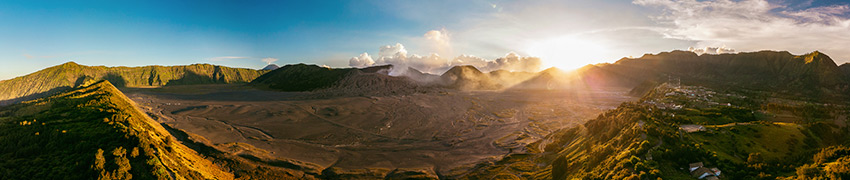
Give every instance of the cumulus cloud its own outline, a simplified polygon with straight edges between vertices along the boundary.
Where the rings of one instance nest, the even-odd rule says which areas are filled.
[[[379,49],[379,57],[398,56],[407,56],[407,51],[404,46],[400,43],[396,43],[395,45],[391,45],[381,46]]]
[[[375,64],[375,62],[368,53],[365,52],[360,55],[361,56],[356,57],[352,57],[349,61],[349,66],[356,67],[360,68],[370,66],[374,64]]]
[[[662,8],[664,13],[653,18],[662,24],[671,26],[660,31],[669,38],[693,41],[697,42],[697,46],[711,46],[728,45],[744,51],[753,51],[766,49],[779,50],[788,50],[794,53],[805,53],[816,50],[824,52],[836,59],[845,61],[850,60],[850,49],[845,48],[850,41],[850,7],[846,5],[837,5],[814,7],[775,4],[764,0],[743,0],[739,1],[723,0],[634,0],[635,4]]]
[[[271,64],[279,59],[276,58],[266,57],[267,58],[263,58],[260,60],[268,64]]]
[[[735,53],[735,50],[733,49],[728,48],[724,47],[711,47],[697,48],[691,47],[687,50],[693,52],[699,55],[704,54],[722,54]]]
[[[394,45],[380,46],[378,56],[373,62],[371,57],[364,53],[357,57],[354,57],[349,60],[349,65],[353,67],[363,67],[368,66],[390,64],[395,65],[391,75],[398,75],[404,72],[409,67],[428,73],[441,74],[452,67],[460,65],[471,65],[485,72],[497,70],[520,71],[536,72],[540,70],[542,62],[539,58],[533,57],[524,57],[512,52],[507,54],[503,57],[491,60],[469,55],[461,55],[452,59],[445,58],[436,53],[432,53],[427,56],[422,56],[415,54],[408,55],[408,52],[402,44],[398,43]]]
[[[449,55],[453,54],[452,50],[451,41],[449,34],[445,28],[440,30],[433,30],[426,32],[423,36],[428,42],[432,49],[432,51],[440,54]]]

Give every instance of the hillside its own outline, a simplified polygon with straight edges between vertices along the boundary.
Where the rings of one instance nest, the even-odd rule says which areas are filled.
[[[369,67],[361,69],[353,68],[328,68],[315,65],[299,64],[289,64],[265,74],[251,81],[250,85],[257,87],[266,88],[283,91],[313,91],[328,88],[335,85],[355,71],[359,73],[369,73],[386,75],[392,67],[391,65]]]
[[[808,178],[816,177],[831,178],[850,176],[847,150],[848,140],[838,137],[846,137],[849,131],[846,126],[848,112],[846,104],[820,104],[813,102],[791,102],[757,94],[733,91],[720,91],[698,86],[674,86],[670,84],[662,84],[648,93],[638,102],[623,103],[620,107],[606,112],[580,126],[558,130],[542,140],[526,145],[529,153],[513,154],[493,162],[480,164],[478,169],[466,175],[464,179],[524,178],[525,179],[653,179],[660,177],[667,179],[686,179],[693,178],[687,169],[690,163],[702,162],[706,168],[717,168],[722,172],[721,179]]]
[[[557,68],[553,67],[542,71],[536,74],[532,77],[527,80],[522,82],[515,86],[511,87],[511,89],[541,89],[550,90],[554,89],[565,88],[569,86],[570,78],[567,73]]]
[[[850,63],[846,63],[839,66],[839,70],[843,75],[846,79],[850,79]]]
[[[495,70],[487,73],[493,81],[498,82],[503,87],[511,87],[515,85],[525,81],[538,74],[534,72],[513,72],[505,70]]]
[[[468,65],[466,66],[457,66],[453,67],[446,72],[440,76],[442,81],[447,87],[456,89],[469,90],[490,90],[499,89],[503,86],[492,80],[489,75],[482,72],[473,66]]]
[[[234,179],[233,175],[177,141],[159,124],[137,109],[134,104],[108,81],[101,81],[91,85],[62,92],[53,96],[3,107],[0,107],[0,160],[0,179],[188,179]]]
[[[765,51],[733,54],[703,55],[697,55],[691,52],[681,51],[674,51],[652,55],[648,54],[636,59],[623,58],[615,63],[602,66],[610,71],[618,72],[633,77],[640,82],[651,79],[662,80],[669,78],[677,78],[686,84],[696,84],[710,86],[717,88],[742,88],[758,90],[774,90],[782,93],[815,95],[829,95],[847,91],[848,80],[840,76],[839,68],[830,57],[817,51],[803,55],[793,55],[787,52]]]
[[[107,80],[119,87],[139,87],[196,84],[239,83],[248,82],[268,71],[228,67],[205,64],[196,64],[184,66],[159,66],[125,67],[85,66],[71,62],[51,67],[23,76],[0,82],[0,105],[38,98],[81,85],[92,81]]]
[[[793,96],[817,98],[841,96],[850,91],[850,68],[847,64],[840,67],[828,56],[817,51],[803,55],[793,55],[785,51],[780,52],[772,51],[749,52],[734,54],[706,54],[700,55],[687,51],[674,51],[655,54],[648,54],[638,58],[623,58],[614,63],[606,64],[589,65],[569,73],[555,73],[551,70],[542,71],[539,75],[521,84],[518,88],[534,88],[541,89],[585,87],[590,88],[605,86],[633,87],[648,81],[666,82],[670,80],[675,80],[685,84],[699,85],[722,89],[739,88],[755,90],[769,90],[773,92]]]
[[[640,82],[636,79],[623,73],[613,71],[604,65],[587,65],[573,71],[564,71],[553,67],[540,72],[511,88],[514,89],[544,89],[555,90],[559,89],[590,90],[608,87],[631,87],[636,86]]]
[[[409,68],[400,75],[400,76],[404,76],[410,78],[410,79],[420,83],[427,84],[437,84],[441,83],[441,79],[439,75],[424,73],[418,70],[411,67],[407,67]]]

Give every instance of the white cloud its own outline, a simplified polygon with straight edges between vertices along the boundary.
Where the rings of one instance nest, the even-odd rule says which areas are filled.
[[[415,54],[407,55],[407,51],[402,44],[398,43],[397,44],[384,46],[380,47],[379,57],[374,61],[370,61],[373,59],[366,52],[357,57],[354,57],[349,60],[349,65],[353,67],[362,67],[376,65],[393,64],[395,69],[389,74],[394,75],[402,74],[409,67],[428,73],[440,74],[454,66],[463,65],[472,65],[485,72],[502,69],[512,71],[524,71],[535,72],[540,70],[542,62],[539,58],[533,57],[524,57],[512,52],[494,60],[490,60],[470,55],[461,55],[451,60],[443,57],[436,53],[432,53],[427,56],[422,56]]]
[[[247,59],[251,57],[232,56],[223,56],[221,57],[217,57],[209,58],[210,61],[226,61],[236,59]]]
[[[381,46],[379,49],[379,57],[396,56],[407,56],[407,51],[404,46],[400,43],[396,43],[395,45],[391,45]]]
[[[672,25],[662,32],[669,38],[696,41],[698,46],[708,47],[712,46],[729,45],[743,51],[754,51],[767,49],[774,50],[788,50],[796,54],[819,50],[828,54],[835,59],[841,61],[850,60],[850,49],[845,48],[850,42],[850,19],[847,15],[850,9],[847,5],[836,5],[796,9],[785,5],[773,4],[765,0],[744,0],[740,1],[722,0],[709,0],[705,1],[687,0],[636,0],[632,2],[639,5],[661,7],[665,11],[654,19],[662,24]]]
[[[266,57],[267,58],[262,58],[261,61],[268,63],[266,64],[271,64],[279,59],[276,58]]]
[[[697,48],[691,47],[687,50],[693,52],[699,55],[704,54],[722,54],[735,53],[735,50],[730,48],[726,48],[725,46],[723,47],[711,47]]]
[[[368,53],[364,52],[358,57],[352,57],[349,61],[349,66],[356,67],[360,68],[370,66],[375,64],[375,61],[370,57]]]
[[[437,43],[442,44],[448,45],[450,40],[448,34],[445,29],[441,29],[443,30],[432,30],[425,33],[424,36],[426,39],[431,40]]]
[[[453,48],[451,44],[451,39],[447,30],[444,28],[440,30],[433,30],[426,32],[423,36],[427,41],[431,48],[431,51],[439,54],[448,55],[453,55]]]

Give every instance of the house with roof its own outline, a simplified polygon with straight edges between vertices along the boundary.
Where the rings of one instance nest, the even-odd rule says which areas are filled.
[[[689,171],[692,172],[697,169],[704,166],[702,162],[695,162],[697,163],[693,163],[689,164]]]
[[[695,162],[697,163],[693,163],[689,164],[689,172],[690,170],[692,176],[698,179],[707,179],[711,180],[718,179],[721,174],[721,171],[717,168],[708,168],[703,166],[705,165],[701,162]]]

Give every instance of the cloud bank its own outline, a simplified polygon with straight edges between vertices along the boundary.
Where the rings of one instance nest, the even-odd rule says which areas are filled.
[[[794,53],[799,54],[819,50],[828,54],[838,61],[850,61],[850,49],[846,48],[850,41],[850,5],[835,5],[816,7],[810,7],[804,4],[798,5],[785,5],[769,2],[765,0],[743,0],[739,1],[723,0],[634,0],[634,4],[662,8],[665,12],[653,18],[661,24],[670,26],[660,31],[669,38],[686,40],[697,42],[697,46],[709,47],[713,46],[728,45],[744,51],[753,51],[769,49],[774,50],[788,50]]]
[[[512,52],[507,54],[503,57],[491,60],[469,55],[461,55],[451,59],[442,57],[435,52],[427,56],[423,56],[415,54],[408,54],[408,52],[402,44],[398,43],[394,45],[380,46],[378,56],[374,61],[366,52],[356,57],[352,57],[349,61],[349,65],[353,67],[365,67],[369,66],[391,64],[395,67],[391,75],[397,75],[403,73],[408,67],[416,69],[426,73],[440,74],[455,66],[464,65],[470,65],[474,66],[480,70],[486,72],[497,70],[520,71],[534,72],[539,71],[542,65],[540,58],[534,57],[524,57]]]
[[[534,72],[539,71],[542,65],[540,58],[534,57],[521,57],[517,53],[511,52],[502,57],[493,60],[489,60],[471,55],[461,55],[451,59],[441,56],[440,54],[449,55],[453,54],[453,50],[451,42],[451,37],[446,29],[428,31],[422,37],[428,47],[427,51],[431,51],[430,55],[424,56],[416,54],[410,54],[403,44],[399,43],[379,47],[378,56],[374,58],[365,52],[355,57],[349,58],[349,66],[361,68],[370,66],[392,64],[394,68],[390,75],[398,75],[403,73],[410,67],[426,73],[441,74],[454,66],[465,65],[470,65],[474,66],[480,70],[486,72],[497,70],[519,71]]]

